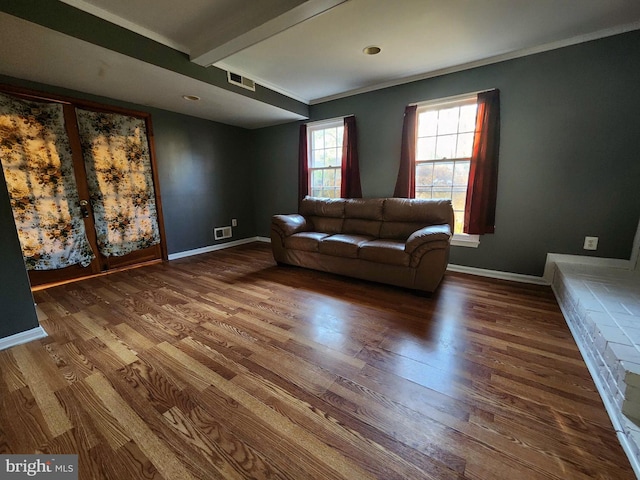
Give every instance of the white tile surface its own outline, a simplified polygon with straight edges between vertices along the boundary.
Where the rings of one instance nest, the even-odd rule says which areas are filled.
[[[569,263],[557,263],[552,288],[588,365],[614,424],[621,435],[621,441],[633,465],[640,467],[640,272],[615,268]]]

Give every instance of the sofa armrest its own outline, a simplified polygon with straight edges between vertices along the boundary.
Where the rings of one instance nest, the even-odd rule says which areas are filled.
[[[416,231],[410,235],[405,244],[405,251],[411,255],[422,246],[428,243],[433,242],[442,241],[449,242],[452,235],[450,227],[447,223],[442,225],[432,225]]]
[[[272,218],[272,229],[277,231],[283,239],[298,232],[305,231],[309,231],[311,227],[304,216],[297,214],[289,214],[285,215],[274,215]]]

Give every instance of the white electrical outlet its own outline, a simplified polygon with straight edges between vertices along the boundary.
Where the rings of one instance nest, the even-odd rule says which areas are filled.
[[[231,226],[233,227],[237,227],[237,218],[236,220],[235,218],[231,220]]]
[[[597,250],[598,241],[598,237],[592,237],[586,236],[588,237],[585,237],[583,249],[586,250]]]

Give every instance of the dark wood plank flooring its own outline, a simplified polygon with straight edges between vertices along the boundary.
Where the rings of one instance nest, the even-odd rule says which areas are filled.
[[[275,266],[268,245],[257,243],[42,290],[34,294],[42,324],[50,337],[0,352],[0,453],[79,453],[80,479],[367,479],[631,479],[635,477],[550,289],[458,274],[447,274],[439,291],[428,299],[401,289],[296,268]]]

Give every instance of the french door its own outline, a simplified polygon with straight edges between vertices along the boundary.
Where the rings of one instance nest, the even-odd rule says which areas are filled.
[[[155,260],[166,259],[166,247],[159,190],[155,166],[151,122],[148,114],[68,99],[57,98],[10,87],[3,90],[11,95],[0,94],[0,157],[26,265],[32,286],[41,285],[90,276],[111,270]]]

